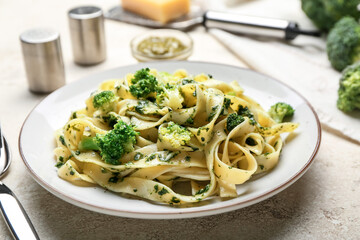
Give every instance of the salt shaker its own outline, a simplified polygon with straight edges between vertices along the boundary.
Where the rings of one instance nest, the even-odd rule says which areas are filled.
[[[53,91],[65,84],[65,73],[60,40],[60,34],[57,32],[50,29],[42,29],[33,29],[23,32],[20,37],[25,68],[30,91],[40,93],[48,93]]]
[[[71,39],[74,59],[75,63],[82,65],[93,65],[102,62],[106,59],[106,45],[105,40],[104,21],[103,12],[100,8],[93,6],[82,6],[75,8],[71,9],[68,13],[69,22]]]

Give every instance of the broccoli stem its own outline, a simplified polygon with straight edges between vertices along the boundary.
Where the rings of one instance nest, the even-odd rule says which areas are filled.
[[[99,146],[97,144],[95,137],[84,137],[79,143],[78,147],[80,151],[87,150],[100,150]]]

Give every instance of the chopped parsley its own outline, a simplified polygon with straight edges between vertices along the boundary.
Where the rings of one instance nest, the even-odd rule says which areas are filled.
[[[179,203],[180,201],[178,198],[174,197],[171,199],[171,203]]]
[[[164,156],[160,156],[162,157],[159,156],[160,162],[161,161],[168,162],[175,157],[181,152],[177,151],[175,152],[169,152],[169,153],[164,159]]]
[[[119,179],[117,175],[116,176],[110,177],[108,181],[108,182],[113,183],[117,183]]]
[[[232,113],[228,115],[226,123],[226,129],[228,132],[232,131],[235,127],[242,123],[245,120],[243,116],[239,115],[236,113]]]
[[[191,84],[197,83],[193,80],[191,79],[183,79],[182,81],[182,85]]]
[[[162,188],[159,192],[158,190],[158,194],[161,196],[168,193],[168,190],[164,188]],[[156,186],[157,186],[157,185],[156,184]]]
[[[55,166],[55,167],[59,168],[63,166],[65,164],[62,162],[57,162]]]
[[[213,109],[212,110],[210,114],[211,115],[209,115],[207,120],[210,121],[213,119],[216,114],[219,107],[220,106],[215,106],[211,108]]]
[[[148,156],[146,160],[147,162],[150,161],[154,160],[156,158],[156,154],[152,154]]]
[[[141,114],[144,114],[144,108],[148,107],[149,103],[149,101],[145,100],[141,100],[137,103],[139,104],[135,106],[135,111]]]
[[[66,146],[66,145],[65,141],[64,136],[61,135],[59,138],[59,140],[62,144],[62,145]]]
[[[202,194],[208,191],[210,187],[210,184],[207,184],[206,186],[195,193],[195,195]]]
[[[73,112],[72,117],[72,119],[76,119],[77,117],[77,112]]]
[[[143,158],[143,154],[139,152],[135,154],[134,159],[136,161],[137,161]]]
[[[248,117],[250,119],[250,123],[251,125],[255,125],[256,123],[256,119],[255,121],[254,116],[248,108],[247,106],[245,107],[244,107],[241,105],[239,105],[238,108],[238,115],[245,117]]]
[[[189,117],[186,121],[186,123],[191,124],[195,123],[194,122],[194,119],[191,117]]]
[[[227,111],[231,104],[231,100],[228,98],[224,98],[224,101],[220,115],[226,115]]]

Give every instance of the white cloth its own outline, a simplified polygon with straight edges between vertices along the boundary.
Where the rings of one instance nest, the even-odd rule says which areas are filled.
[[[336,102],[338,97],[337,92],[339,85],[340,73],[332,69],[326,55],[326,44],[325,39],[298,36],[298,38],[290,42],[286,42],[275,40],[256,39],[243,36],[238,36],[216,29],[212,29],[208,31],[213,35],[231,51],[237,56],[246,62],[250,68],[268,75],[281,81],[294,88],[306,98],[316,110],[322,124],[343,134],[360,143],[360,112],[356,111],[348,115],[337,109]],[[263,10],[267,9],[270,13],[273,8],[277,10],[276,15],[272,17],[284,18],[290,14],[294,17],[288,20],[295,20],[302,26],[309,26],[309,21],[302,12],[298,1],[290,0],[259,0],[247,4],[240,8],[231,8],[232,11],[237,10],[242,13],[250,13],[255,14],[257,9]],[[282,4],[287,7],[278,7]],[[284,12],[279,11],[281,8]]]

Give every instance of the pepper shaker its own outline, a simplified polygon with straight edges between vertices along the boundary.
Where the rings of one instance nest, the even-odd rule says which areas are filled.
[[[97,64],[103,62],[106,58],[106,47],[105,38],[104,21],[103,12],[100,8],[93,6],[82,6],[70,10],[68,13],[69,22],[71,39],[74,59],[75,63],[82,65],[92,65]]]
[[[22,48],[24,63],[30,91],[41,93],[48,93],[53,91],[65,84],[65,73],[60,40],[60,36],[58,32],[48,29],[42,29],[32,29],[24,32],[20,35],[20,39]]]

